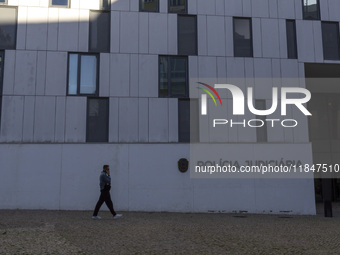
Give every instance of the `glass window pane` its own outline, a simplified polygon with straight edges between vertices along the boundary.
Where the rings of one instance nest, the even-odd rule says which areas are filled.
[[[159,3],[158,5],[159,0],[140,0],[140,11],[154,12],[158,12],[159,10]]]
[[[88,55],[82,55],[81,58],[80,82],[80,94],[96,94],[97,74],[96,76],[97,70],[97,60],[96,56]]]
[[[339,44],[339,24],[335,22],[322,22],[322,33],[323,47],[324,59],[329,60],[336,60],[340,59]]]
[[[169,0],[169,12],[174,13],[187,13],[186,7],[187,3],[186,5],[186,0]]]
[[[187,59],[185,58],[180,58],[176,57],[178,58],[170,58],[170,84],[171,82],[170,95],[172,97],[186,97],[187,93]]]
[[[87,122],[87,142],[108,142],[108,131],[109,101],[107,98],[103,98],[99,99],[90,98],[88,99]]]
[[[319,2],[318,0],[302,0],[303,2],[303,19],[319,20],[320,19]]]
[[[16,40],[17,20],[17,9],[15,8],[0,8],[0,48],[3,49],[15,49],[16,47]]]
[[[297,49],[296,32],[296,28],[295,21],[293,20],[287,20],[286,23],[287,41],[287,48],[288,58],[291,59],[297,59]]]
[[[183,55],[197,55],[197,20],[196,16],[183,16],[179,15],[178,18],[178,54]]]
[[[160,81],[159,88],[159,96],[162,97],[168,97],[168,62],[167,57],[160,57],[159,77]]]
[[[106,10],[110,10],[110,0],[101,0],[101,9]]]
[[[68,6],[68,0],[52,0],[52,5],[63,6]]]
[[[89,47],[90,51],[101,52],[109,52],[110,50],[110,12],[106,12],[90,11],[90,38]]]
[[[0,0],[0,3],[7,3],[7,0]]]
[[[252,57],[252,37],[251,24],[251,20],[247,18],[248,19],[242,18],[234,18],[234,56],[237,57]]]
[[[68,89],[68,94],[71,95],[76,95],[77,93],[78,74],[78,55],[76,54],[70,54],[69,57],[69,74]]]

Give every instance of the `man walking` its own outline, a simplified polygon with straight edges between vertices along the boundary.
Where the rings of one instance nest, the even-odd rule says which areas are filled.
[[[122,216],[122,214],[117,214],[114,210],[113,205],[110,194],[111,185],[111,181],[109,165],[104,165],[100,177],[100,188],[101,192],[100,196],[93,213],[92,219],[101,219],[101,217],[97,216],[100,208],[105,201],[106,204],[113,216],[113,219],[116,219]]]

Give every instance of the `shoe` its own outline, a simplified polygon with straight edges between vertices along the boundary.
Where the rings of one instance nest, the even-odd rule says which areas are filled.
[[[92,216],[92,219],[95,220],[100,220],[102,218],[99,216]]]
[[[122,215],[122,214],[116,214],[113,218],[113,219],[117,219],[123,216]]]

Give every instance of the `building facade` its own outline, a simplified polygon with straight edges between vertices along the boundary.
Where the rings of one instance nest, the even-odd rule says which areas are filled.
[[[193,113],[199,115],[201,92],[197,87],[199,82],[213,84],[235,83],[245,94],[248,87],[254,87],[254,98],[257,109],[268,109],[271,103],[273,87],[297,87],[310,89],[313,95],[323,97],[326,105],[340,91],[331,84],[326,92],[316,85],[308,85],[307,78],[336,77],[340,63],[339,42],[340,2],[328,0],[177,0],[111,0],[1,0],[0,5],[0,107],[0,209],[65,209],[77,210],[92,209],[98,195],[98,177],[103,164],[112,165],[112,197],[117,210],[135,211],[216,212],[246,211],[256,213],[272,213],[289,212],[299,214],[315,214],[314,177],[302,178],[192,178],[189,171],[183,173],[178,170],[178,161],[182,158],[190,159],[191,142],[217,144],[230,160],[239,161],[252,160],[297,161],[312,165],[315,160],[336,163],[337,146],[327,151],[314,149],[314,142],[337,142],[337,135],[319,138],[317,134],[329,132],[317,128],[319,110],[317,101],[310,104],[314,122],[293,107],[288,107],[287,119],[296,119],[300,125],[294,128],[270,127],[270,122],[260,128],[238,126],[230,129],[223,135],[218,135],[208,126],[213,117],[200,116],[195,120],[189,120]],[[232,113],[232,97],[226,92],[220,94],[227,113]],[[275,112],[271,118],[280,119],[279,112]],[[195,121],[200,128],[193,132]],[[248,118],[255,118],[254,114],[246,113]],[[336,113],[330,120],[337,122]]]

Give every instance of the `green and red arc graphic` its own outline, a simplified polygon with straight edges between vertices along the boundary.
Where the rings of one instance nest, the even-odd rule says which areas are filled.
[[[218,98],[221,105],[222,107],[222,102],[220,97],[216,90],[211,86],[207,84],[201,82],[197,82],[197,83],[202,85],[208,88],[212,91],[214,92],[214,93],[217,97]],[[211,92],[206,89],[199,87],[197,87],[197,88],[202,90],[208,94],[213,100],[215,104],[216,107],[217,105],[217,103],[214,97]]]

